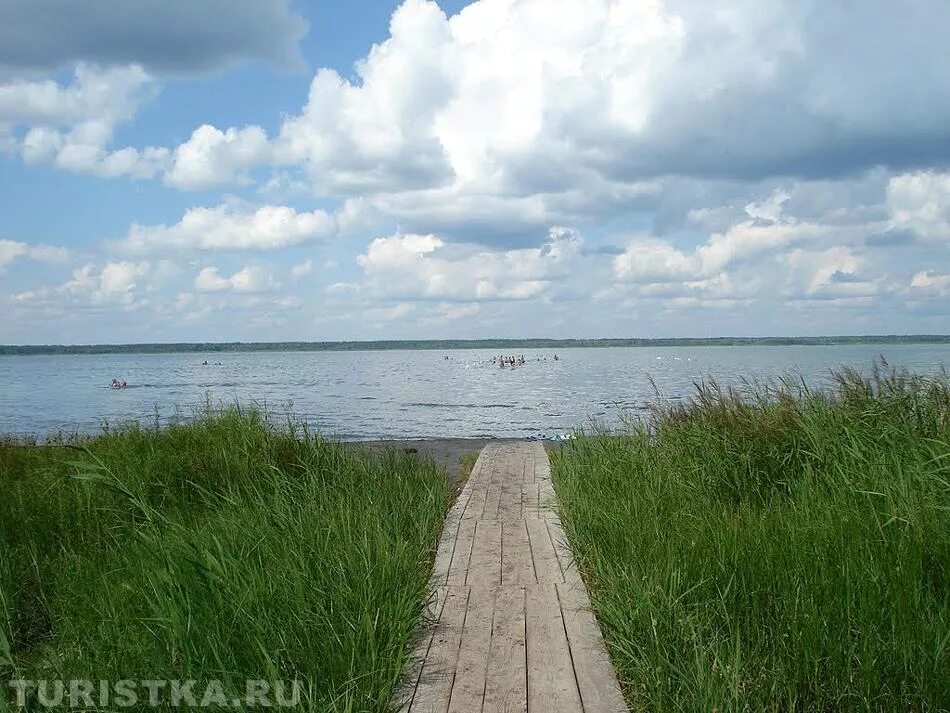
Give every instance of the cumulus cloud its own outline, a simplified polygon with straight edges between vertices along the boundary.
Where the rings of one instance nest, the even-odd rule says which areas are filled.
[[[578,233],[564,228],[553,228],[548,241],[538,248],[504,251],[462,250],[448,246],[442,239],[433,235],[398,235],[375,239],[357,260],[374,289],[384,294],[407,295],[422,299],[484,300],[501,299],[525,299],[541,296],[558,277],[564,278],[569,275],[571,261],[579,255],[583,241]]]
[[[230,276],[222,276],[216,266],[203,267],[194,280],[194,288],[200,292],[220,292],[257,293],[272,292],[279,288],[279,284],[267,270],[257,266],[246,266]]]
[[[203,125],[194,131],[189,140],[176,148],[170,169],[164,175],[165,182],[177,188],[190,190],[203,189],[234,183],[248,183],[247,170],[266,161],[270,151],[266,135],[260,127],[250,126],[240,129],[231,128],[223,132],[210,125]]]
[[[405,0],[393,14],[388,37],[370,49],[353,71],[318,69],[299,110],[276,120],[274,128],[201,124],[180,146],[113,149],[113,133],[152,96],[167,65],[147,61],[79,64],[70,80],[0,79],[0,149],[17,151],[26,162],[103,175],[160,176],[169,187],[198,191],[262,181],[263,206],[232,202],[193,208],[168,225],[134,225],[114,247],[132,256],[283,248],[344,236],[366,246],[356,260],[361,274],[322,279],[332,268],[320,257],[279,266],[292,288],[378,322],[398,322],[414,307],[434,324],[479,315],[479,321],[550,306],[569,327],[589,318],[591,300],[615,326],[631,315],[663,315],[661,328],[695,331],[684,315],[702,308],[704,329],[716,313],[733,333],[747,332],[746,324],[772,324],[784,307],[861,308],[867,321],[887,313],[899,329],[901,304],[923,305],[934,314],[946,296],[950,237],[950,78],[941,69],[950,6],[931,0],[910,6],[876,1],[862,8],[815,1],[760,3],[736,0],[712,4],[681,0],[565,0],[553,16],[545,0],[477,0],[450,18],[432,1]],[[207,267],[185,289],[192,308],[256,300],[276,305],[276,295],[236,294],[266,280]],[[307,194],[329,196],[333,212],[300,210],[292,200]],[[104,296],[103,276],[94,268],[87,277]],[[312,281],[313,262],[325,266]],[[803,320],[806,332],[822,323]]]
[[[251,212],[226,204],[215,207],[199,207],[188,210],[178,223],[170,225],[145,226],[134,224],[125,238],[117,243],[116,248],[133,253],[147,253],[186,250],[266,250],[319,241],[332,236],[336,230],[335,218],[323,211],[299,212],[288,206],[265,205]]]
[[[750,203],[745,207],[746,219],[732,226],[724,232],[711,234],[707,241],[690,251],[683,251],[667,241],[651,237],[638,237],[630,241],[624,252],[614,259],[614,272],[619,279],[645,283],[675,280],[697,280],[712,276],[741,261],[783,250],[795,245],[836,238],[831,234],[847,230],[830,226],[804,222],[783,214],[782,205],[788,198],[788,193],[780,191],[763,201]]]
[[[579,0],[560,3],[556,19],[545,0],[479,0],[448,18],[433,1],[407,0],[392,15],[389,37],[357,64],[353,82],[330,68],[317,71],[302,112],[285,120],[272,145],[274,163],[304,166],[316,192],[364,196],[364,205],[395,217],[415,216],[410,232],[447,234],[451,222],[471,240],[480,220],[501,208],[526,227],[563,222],[565,213],[590,218],[630,211],[630,188],[672,175],[721,180],[781,176],[836,177],[884,165],[900,169],[950,161],[950,128],[940,118],[950,112],[950,79],[933,69],[945,55],[941,27],[950,23],[950,6],[931,0],[909,9],[888,2],[860,11],[811,0],[801,3],[749,3],[741,0],[713,6],[682,0]]]
[[[10,264],[18,259],[27,259],[47,263],[60,263],[68,259],[69,253],[67,249],[62,247],[41,244],[37,245],[31,245],[23,242],[4,239],[0,239],[0,274]]]
[[[157,147],[110,149],[115,126],[132,118],[141,103],[155,94],[155,86],[148,74],[137,65],[106,69],[78,64],[71,82],[62,85],[52,80],[16,80],[0,84],[0,123],[19,129],[10,142],[27,164],[52,164],[61,169],[107,177],[127,175],[136,178],[152,178],[166,167],[169,149]]]
[[[71,279],[58,285],[42,287],[17,293],[13,297],[15,303],[22,307],[81,307],[86,305],[103,306],[115,305],[127,308],[140,307],[144,303],[137,295],[141,280],[149,275],[152,266],[147,262],[111,261],[99,268],[94,263],[88,263],[73,271]]]
[[[932,270],[917,271],[913,276],[910,285],[912,292],[916,293],[916,296],[936,296],[945,297],[950,296],[950,273],[942,273]]]
[[[892,230],[907,229],[923,240],[950,243],[950,173],[940,173],[932,171],[925,171],[898,175],[891,178],[887,190],[887,201],[894,223]]]
[[[297,44],[308,29],[306,22],[291,10],[289,0],[261,2],[254,0],[196,0],[180,3],[145,0],[131,3],[120,0],[85,0],[81,3],[64,3],[53,0],[1,0],[0,5],[0,71],[20,73],[52,72],[76,61],[86,61],[104,66],[141,65],[153,72],[176,75],[217,70],[250,58],[260,58],[282,67],[298,67],[302,64]]]

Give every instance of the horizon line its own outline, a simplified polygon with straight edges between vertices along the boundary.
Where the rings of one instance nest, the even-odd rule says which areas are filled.
[[[489,348],[493,345],[512,347],[519,345],[527,347],[552,347],[567,348],[579,346],[591,347],[686,346],[722,346],[750,344],[795,345],[847,344],[944,343],[950,342],[950,334],[863,334],[859,335],[813,335],[743,336],[727,335],[711,337],[526,337],[518,338],[496,337],[474,338],[410,339],[295,340],[275,341],[197,341],[58,344],[0,344],[0,355],[59,353],[107,353],[111,351],[186,352],[232,350],[230,351],[331,350],[378,350],[410,347],[419,349],[456,348]]]

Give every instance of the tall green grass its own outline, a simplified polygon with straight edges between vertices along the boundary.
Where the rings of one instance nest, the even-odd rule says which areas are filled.
[[[876,367],[870,379],[846,370],[826,392],[814,393],[791,385],[735,391],[704,384],[689,405],[657,407],[646,424],[632,425],[625,436],[589,435],[578,438],[554,456],[554,477],[567,529],[629,702],[636,711],[933,711],[950,709],[950,386],[945,378],[926,380]]]
[[[424,602],[431,559],[451,493],[445,475],[436,466],[400,453],[364,454],[291,427],[274,428],[259,413],[231,410],[160,430],[124,427],[77,446],[28,446],[0,443],[0,679],[221,680],[229,690],[244,693],[245,679],[299,680],[303,683],[302,711],[384,711],[400,674],[409,640]]]

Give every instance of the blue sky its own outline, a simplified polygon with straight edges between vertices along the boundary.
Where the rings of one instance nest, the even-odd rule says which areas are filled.
[[[563,0],[555,14],[544,0],[294,2],[249,0],[31,2],[0,0],[0,343],[426,338],[770,335],[947,332],[950,325],[950,55],[942,31],[950,25],[950,7],[940,0],[843,4],[806,1]]]

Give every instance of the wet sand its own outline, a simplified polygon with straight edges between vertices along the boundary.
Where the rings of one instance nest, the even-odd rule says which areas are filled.
[[[365,441],[354,444],[371,449],[384,449],[388,447],[410,451],[424,457],[430,458],[445,469],[447,475],[453,484],[458,484],[460,465],[460,458],[467,453],[477,453],[488,443],[497,439],[441,438],[436,439],[402,440]]]

